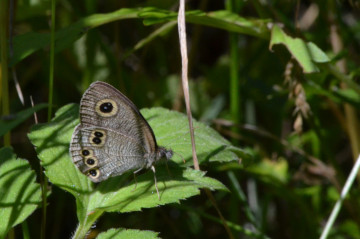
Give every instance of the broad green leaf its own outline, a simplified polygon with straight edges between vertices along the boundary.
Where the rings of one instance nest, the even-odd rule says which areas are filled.
[[[119,228],[121,229],[110,229],[107,231],[99,234],[96,238],[99,239],[147,239],[155,239],[159,238],[158,233],[150,231],[143,231],[131,229],[125,229]]]
[[[310,73],[319,72],[319,68],[317,67],[315,63],[322,63],[329,62],[330,60],[325,53],[312,42],[306,42],[299,38],[293,38],[289,36],[278,26],[274,24],[271,34],[271,39],[269,48],[272,49],[273,45],[278,44],[283,44],[302,67],[305,73]]]
[[[227,190],[223,184],[216,180],[204,176],[204,172],[178,166],[183,164],[182,159],[179,155],[186,159],[190,157],[191,153],[190,137],[187,132],[187,119],[184,115],[161,108],[147,109],[141,111],[152,127],[157,138],[159,145],[170,147],[177,155],[168,163],[169,173],[163,165],[156,165],[156,171],[157,185],[162,199],[158,199],[155,186],[153,173],[149,171],[137,176],[137,183],[130,177],[131,173],[109,179],[95,186],[92,182],[75,167],[70,158],[69,151],[69,145],[72,133],[78,121],[78,105],[70,104],[59,109],[54,118],[50,123],[35,126],[29,136],[36,149],[47,176],[52,183],[72,193],[77,199],[79,227],[77,232],[82,231],[74,238],[81,238],[86,232],[84,228],[88,228],[104,211],[129,212],[171,203],[176,203],[180,200],[199,194],[199,188],[205,188]],[[233,152],[240,149],[232,147],[229,143],[209,127],[195,121],[197,147],[200,161],[226,161],[237,160],[237,155]]]
[[[155,133],[158,144],[167,148],[173,149],[176,153],[173,157],[177,163],[182,163],[182,158],[186,160],[187,164],[186,165],[192,164],[192,156],[191,145],[188,121],[187,120],[187,116],[178,112],[168,110],[161,108],[154,108],[150,109],[144,109],[141,111],[145,118],[150,120],[149,122]],[[238,160],[238,155],[233,152],[237,152],[242,157],[247,157],[247,154],[239,148],[232,146],[230,142],[225,139],[209,126],[194,120],[194,126],[196,147],[198,159],[201,162],[215,161],[226,162]]]
[[[32,142],[36,147],[43,165],[47,169],[46,173],[52,182],[63,188],[71,191],[75,184],[81,184],[83,189],[88,181],[86,177],[81,174],[75,178],[71,177],[78,171],[75,167],[67,168],[68,162],[72,163],[69,157],[69,144],[74,127],[78,124],[78,106],[74,105],[67,105],[59,110],[50,124],[41,124],[35,126],[29,136]],[[180,113],[160,108],[154,108],[152,109],[144,109],[141,111],[151,126],[155,133],[158,144],[167,148],[172,149],[175,153],[172,160],[182,166],[192,164],[192,158],[190,136],[188,130],[188,126],[187,117]],[[200,162],[215,161],[225,162],[230,161],[237,161],[238,157],[236,153],[241,154],[241,156],[246,157],[240,149],[233,146],[210,127],[196,121],[194,121],[195,134],[198,158]],[[187,163],[183,163],[184,158]]]
[[[156,176],[158,183],[157,183],[161,199],[158,199],[154,182],[154,177],[150,171],[144,175],[137,177],[137,184],[133,181],[129,184],[125,186],[119,186],[119,180],[109,180],[108,183],[99,185],[99,186],[92,196],[89,208],[90,211],[94,211],[98,208],[108,211],[128,212],[133,211],[138,211],[144,208],[148,208],[171,203],[179,203],[180,200],[199,194],[199,188],[209,188],[213,190],[217,189],[222,190],[227,190],[219,181],[204,176],[204,172],[198,171],[188,168],[186,169],[178,168],[174,166],[169,168],[169,172],[163,167],[158,166],[157,169]],[[111,196],[104,197],[104,193],[106,193],[109,192]]]
[[[88,181],[86,176],[82,175],[72,163],[69,153],[69,146],[72,133],[75,127],[78,123],[77,117],[78,113],[78,106],[73,104],[61,108],[57,111],[52,121],[48,124],[39,124],[34,126],[31,133],[29,134],[29,138],[36,148],[37,153],[42,165],[45,169],[45,173],[51,182],[65,190],[71,192],[74,196],[78,195],[79,191],[82,193],[89,193],[92,189],[90,181]]]
[[[12,116],[7,118],[2,117],[1,119],[0,117],[0,137],[4,135],[33,115],[33,114],[41,109],[45,108],[48,105],[46,104],[40,104],[35,106],[24,110],[19,112]]]
[[[35,172],[32,171],[28,162],[22,159],[17,159],[16,155],[13,154],[12,149],[8,148],[2,148],[0,151],[0,225],[0,238],[3,238],[11,228],[25,220],[38,206],[41,202],[41,194],[40,185],[35,182],[36,177]]]

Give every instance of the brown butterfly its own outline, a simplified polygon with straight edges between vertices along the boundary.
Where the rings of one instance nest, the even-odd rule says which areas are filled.
[[[144,168],[151,168],[154,173],[155,184],[158,196],[159,194],[156,181],[154,164],[161,159],[165,159],[169,160],[172,156],[173,152],[157,145],[156,139],[152,129],[134,104],[124,95],[112,86],[104,82],[95,82],[87,89],[82,98],[80,104],[80,124],[77,125],[73,133],[70,146],[70,152],[73,161],[80,171],[87,176],[94,182],[100,182],[105,180],[110,177],[120,175],[128,171],[132,171],[137,172]]]

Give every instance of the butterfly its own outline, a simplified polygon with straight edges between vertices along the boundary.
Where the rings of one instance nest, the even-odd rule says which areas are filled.
[[[156,181],[154,164],[162,159],[170,160],[174,152],[158,145],[153,130],[135,105],[128,98],[115,88],[107,83],[98,81],[90,85],[83,95],[80,104],[80,122],[76,127],[72,135],[70,146],[70,152],[72,160],[76,167],[92,181],[97,183],[105,180],[111,177],[121,175],[126,172],[131,171],[135,173],[143,169],[151,169],[154,173],[155,186],[159,199],[160,199]]]

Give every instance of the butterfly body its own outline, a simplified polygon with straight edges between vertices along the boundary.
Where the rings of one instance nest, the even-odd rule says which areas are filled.
[[[156,139],[152,129],[136,107],[129,99],[116,89],[107,83],[101,82],[95,82],[87,89],[82,98],[80,104],[80,124],[77,125],[72,136],[70,147],[70,152],[73,162],[83,174],[87,175],[93,182],[100,182],[105,180],[110,177],[120,175],[129,171],[139,171],[144,168],[152,168],[155,163],[162,159],[171,159],[173,152],[157,145]]]

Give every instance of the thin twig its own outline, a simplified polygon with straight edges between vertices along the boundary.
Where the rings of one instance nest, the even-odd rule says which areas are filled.
[[[194,167],[196,170],[200,170],[200,169],[196,153],[194,130],[192,120],[192,116],[190,106],[190,101],[188,79],[188,67],[187,44],[186,38],[185,15],[185,0],[180,0],[180,3],[178,15],[178,28],[180,45],[182,64],[182,82],[185,100],[186,107],[188,118],[191,138]],[[229,227],[228,227],[227,223],[220,210],[216,203],[216,201],[213,196],[211,191],[209,189],[205,189],[205,191],[212,204],[216,210],[228,234],[229,238],[234,238]]]
[[[182,64],[182,82],[185,100],[186,108],[189,124],[190,132],[192,147],[192,152],[194,164],[194,168],[199,171],[200,169],[196,153],[196,149],[192,117],[190,106],[189,86],[188,83],[188,67],[187,44],[186,38],[185,15],[185,0],[180,0],[180,3],[178,17],[178,26],[180,45]]]
[[[218,206],[217,205],[215,198],[213,196],[212,192],[207,188],[204,189],[207,195],[211,202],[218,214],[227,233],[230,239],[234,239],[234,238],[225,218],[223,216]]]
[[[38,113],[34,112],[34,118],[35,124],[38,124],[38,119],[37,114]],[[30,98],[31,106],[34,107],[34,104],[32,96],[30,96]]]

